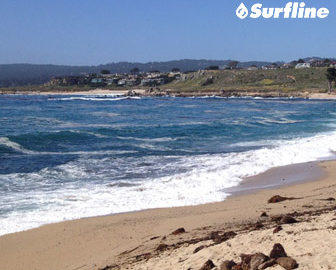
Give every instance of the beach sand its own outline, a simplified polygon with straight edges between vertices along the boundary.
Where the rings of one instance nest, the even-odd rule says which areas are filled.
[[[91,269],[200,269],[209,258],[220,269],[220,264],[225,260],[234,260],[240,263],[239,254],[261,252],[268,255],[275,243],[281,243],[288,255],[297,261],[300,269],[336,269],[335,247],[336,243],[336,203],[333,199],[336,195],[336,161],[322,161],[317,166],[313,162],[300,167],[275,168],[253,179],[249,179],[243,184],[253,186],[252,181],[264,187],[265,179],[271,178],[275,181],[287,182],[282,186],[273,185],[272,189],[262,189],[238,193],[223,202],[196,206],[164,209],[157,209],[100,217],[82,219],[43,226],[32,230],[7,235],[0,237],[0,269],[8,270],[33,269],[64,270]],[[274,234],[273,229],[278,226],[282,215],[289,214],[299,222],[292,224],[281,224],[283,230]],[[296,198],[277,203],[268,203],[268,199],[275,195]],[[185,228],[185,233],[174,235],[170,233],[181,227]],[[289,179],[298,174],[299,182],[292,183]],[[267,269],[285,269],[277,265]],[[199,246],[204,246],[200,251],[193,253]],[[265,217],[260,217],[263,212],[267,213]]]

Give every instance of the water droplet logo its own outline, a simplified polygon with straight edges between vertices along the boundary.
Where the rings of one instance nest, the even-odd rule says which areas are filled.
[[[241,19],[245,19],[248,15],[248,10],[244,3],[241,3],[237,9],[236,12],[237,17]]]

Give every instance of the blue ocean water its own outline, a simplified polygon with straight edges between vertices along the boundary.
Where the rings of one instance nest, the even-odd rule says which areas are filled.
[[[227,99],[211,97],[205,98],[175,98],[171,97],[149,98],[130,98],[115,96],[42,96],[1,95],[0,100],[0,235],[36,227],[43,224],[78,218],[160,207],[191,205],[224,200],[228,195],[223,189],[240,184],[243,178],[261,173],[272,167],[304,162],[331,157],[336,149],[336,101],[326,101],[291,99]]]

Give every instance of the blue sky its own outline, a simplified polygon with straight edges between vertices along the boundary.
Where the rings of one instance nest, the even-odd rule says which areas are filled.
[[[120,61],[161,61],[181,59],[236,59],[240,61],[254,60],[285,61],[308,56],[336,57],[335,47],[336,43],[335,27],[336,23],[336,2],[332,0],[305,0],[306,5],[317,7],[325,6],[330,9],[330,16],[325,19],[308,20],[262,19],[255,20],[249,19],[241,20],[236,17],[235,10],[242,1],[248,6],[254,3],[260,3],[269,7],[283,7],[288,1],[282,0],[125,0],[1,0],[0,11],[0,63],[30,63],[53,64],[92,65]]]

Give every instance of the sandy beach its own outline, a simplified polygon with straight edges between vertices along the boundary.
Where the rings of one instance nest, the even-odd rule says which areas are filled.
[[[333,250],[336,243],[336,219],[335,215],[336,203],[334,199],[336,188],[336,161],[322,161],[309,175],[316,180],[305,177],[306,181],[294,184],[290,182],[286,185],[276,188],[259,190],[233,196],[223,202],[189,207],[158,209],[70,221],[43,226],[32,230],[7,235],[0,237],[0,268],[8,270],[15,269],[47,269],[51,270],[62,269],[199,269],[209,258],[219,270],[222,261],[229,260],[240,262],[239,255],[260,252],[268,256],[274,244],[281,243],[288,255],[297,261],[300,269],[335,269],[336,261]],[[278,168],[274,172],[270,171],[260,176],[258,181],[265,181],[265,177],[274,175],[274,179],[281,179],[284,169]],[[292,225],[281,221],[281,215],[290,214],[297,222]],[[268,203],[269,198],[278,195],[292,199],[276,203]],[[289,175],[298,174],[298,169],[290,169],[283,180]],[[307,168],[313,168],[315,164],[309,163],[300,169],[303,173]],[[272,232],[278,225],[283,229],[277,233]],[[267,269],[285,269],[278,265]],[[170,233],[179,228],[186,230],[177,231],[175,235]]]

